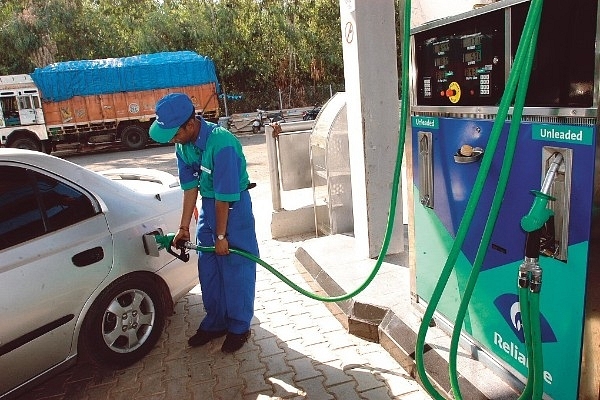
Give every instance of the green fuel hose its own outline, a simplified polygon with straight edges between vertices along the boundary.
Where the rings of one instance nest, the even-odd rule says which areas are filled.
[[[423,386],[434,398],[444,400],[443,396],[437,391],[427,376],[424,365],[423,352],[428,323],[431,319],[457,259],[474,216],[475,210],[483,189],[502,130],[502,126],[508,115],[508,110],[516,92],[518,93],[513,114],[513,120],[520,119],[535,47],[543,0],[532,0],[515,59],[499,109],[473,190],[457,233],[456,238],[426,311],[417,337],[416,350],[416,360],[417,370]],[[401,100],[400,127],[389,212],[383,244],[372,271],[365,281],[355,290],[340,296],[325,297],[306,290],[294,283],[265,261],[242,250],[231,248],[230,252],[250,259],[265,268],[293,289],[310,298],[325,302],[338,302],[352,298],[364,290],[372,281],[380,269],[390,244],[395,217],[399,184],[401,176],[401,167],[405,142],[409,103],[409,61],[411,0],[406,0],[403,25]],[[542,357],[534,357],[534,353],[541,352],[541,339],[541,330],[539,324],[539,294],[519,293],[531,307],[522,307],[522,319],[529,321],[524,327],[526,338],[534,343],[533,349],[528,348],[528,358],[538,360]],[[506,169],[503,165],[499,187],[492,203],[493,211],[488,218],[480,248],[486,248],[498,214],[514,152],[514,144],[509,144],[505,154]],[[459,333],[453,334],[451,352],[450,372],[453,391],[457,399],[461,399],[456,372],[456,355],[459,335],[464,319],[463,315],[460,323],[454,324]],[[535,399],[543,393],[543,371],[541,380],[538,375],[529,378],[525,389],[521,398],[529,398],[532,392]],[[485,253],[478,251],[475,264],[479,267],[475,273],[475,265],[469,279],[468,290],[472,293]],[[175,234],[170,234],[163,236],[157,235],[157,242],[164,247],[171,246]],[[214,246],[199,246],[188,242],[185,247],[204,252],[215,252]],[[509,137],[511,142],[516,142],[516,133],[519,127],[517,122],[514,129],[512,123]],[[461,306],[460,314],[465,314],[468,302]],[[539,374],[543,369],[536,366],[535,371]]]
[[[530,320],[531,344],[533,348],[532,354],[533,358],[533,394],[531,398],[535,400],[542,399],[543,395],[543,385],[544,377],[542,351],[541,321],[540,316],[540,293],[529,292]]]
[[[427,376],[424,364],[424,351],[425,337],[432,317],[453,269],[471,223],[485,183],[504,123],[508,114],[508,110],[517,90],[517,85],[520,89],[514,106],[517,119],[520,119],[534,52],[542,6],[542,0],[532,0],[513,66],[507,82],[507,88],[501,100],[497,117],[491,132],[486,151],[462,220],[458,229],[455,240],[426,310],[420,327],[416,345],[416,361],[418,373],[424,387],[435,399],[445,399],[436,389]],[[449,368],[452,389],[456,398],[461,398],[456,371],[456,355],[460,333],[467,307],[479,273],[480,269],[498,213],[508,178],[516,144],[517,123],[512,124],[499,183],[492,204],[490,215],[484,231],[484,237],[481,242],[467,288],[468,293],[463,297],[459,311],[458,317],[460,321],[455,324],[452,340]]]
[[[492,235],[498,216],[506,189],[510,172],[513,162],[521,119],[535,52],[539,27],[539,11],[531,15],[537,23],[533,27],[533,32],[526,47],[525,62],[520,73],[516,94],[513,114],[511,119],[506,149],[498,181],[498,185],[494,195],[482,237],[466,287],[463,294],[455,322],[451,342],[449,358],[449,373],[452,389],[456,399],[463,399],[459,388],[457,368],[457,351],[461,332],[468,307],[491,240]],[[530,375],[528,382],[533,381]]]
[[[396,214],[397,200],[401,175],[401,169],[406,133],[407,118],[409,105],[409,101],[401,101],[401,108],[399,137],[392,185],[390,205],[384,238],[376,263],[368,277],[358,288],[344,295],[327,297],[318,295],[299,286],[278,271],[272,266],[263,260],[249,253],[239,249],[230,248],[230,253],[245,257],[262,266],[294,290],[312,299],[324,302],[338,302],[350,299],[364,290],[374,279],[380,269],[390,244]],[[406,6],[404,16],[404,20],[402,56],[402,71],[409,71],[410,18],[411,0],[406,0]],[[156,242],[163,248],[170,249],[173,243],[174,233],[164,235],[156,235]],[[409,78],[407,73],[403,73],[401,83],[401,99],[409,99]],[[214,246],[199,246],[187,241],[184,247],[204,252],[215,252]]]
[[[531,307],[529,303],[529,291],[527,287],[523,288],[519,288],[519,302],[521,310],[521,318],[525,341],[525,343],[531,343],[532,338],[531,329],[531,325],[529,322],[531,319],[530,313]],[[533,377],[531,373],[528,374],[526,385],[518,399],[530,399],[533,392]],[[533,346],[526,346],[527,356],[527,360],[533,360],[534,357],[533,352]]]
[[[527,352],[527,356],[529,368],[526,386],[517,400],[539,399],[543,399],[543,380],[544,382],[543,369],[542,340],[541,331],[539,302],[540,296],[540,292],[532,292],[526,287],[524,288],[519,288],[519,300],[521,307],[521,317]]]

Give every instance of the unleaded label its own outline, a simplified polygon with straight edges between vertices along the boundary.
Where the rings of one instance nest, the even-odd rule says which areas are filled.
[[[439,127],[439,119],[435,117],[429,117],[413,116],[412,119],[412,126],[415,127],[423,128],[438,129]]]
[[[556,125],[552,125],[532,124],[532,139],[537,140],[561,142],[586,145],[593,145],[593,128],[586,126]]]

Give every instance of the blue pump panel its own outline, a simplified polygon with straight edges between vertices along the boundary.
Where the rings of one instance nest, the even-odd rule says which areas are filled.
[[[598,229],[598,124],[597,114],[599,98],[598,25],[598,0],[547,0],[543,2],[539,33],[525,100],[525,111],[519,125],[513,162],[490,241],[486,248],[479,248],[503,167],[510,117],[497,121],[501,128],[496,150],[489,142],[495,118],[499,118],[499,110],[514,63],[531,2],[523,0],[500,1],[456,16],[430,22],[412,30],[415,73],[411,83],[413,178],[414,200],[413,209],[416,294],[420,301],[430,302],[451,251],[456,257],[435,312],[453,324],[477,259],[481,266],[462,328],[462,334],[470,338],[515,378],[525,381],[530,366],[524,336],[517,282],[519,267],[524,262],[526,235],[520,220],[529,213],[535,198],[531,191],[540,191],[549,167],[559,152],[563,160],[547,192],[555,198],[546,205],[554,214],[543,224],[539,247],[539,265],[543,271],[543,284],[539,295],[541,316],[544,392],[548,398],[566,400],[598,397],[598,379],[593,367],[598,361],[598,267],[597,263]],[[459,250],[453,247],[468,204],[474,215]],[[469,204],[479,172],[489,172],[477,204]],[[537,250],[537,243],[529,242],[529,251]],[[489,165],[489,171],[481,171],[484,165]]]
[[[545,173],[543,168],[546,149],[560,149],[573,155],[570,170],[570,196],[567,255],[565,261],[542,255],[540,265],[544,271],[543,288],[541,292],[542,333],[545,377],[545,392],[556,399],[574,399],[577,392],[588,254],[590,245],[590,232],[594,178],[593,168],[596,144],[596,128],[589,125],[564,125],[539,122],[521,122],[513,164],[499,214],[482,267],[465,322],[464,332],[496,356],[526,376],[525,348],[517,292],[517,270],[523,259],[526,234],[521,227],[521,218],[528,213],[534,199],[531,190],[539,190]],[[429,301],[455,238],[482,163],[482,157],[470,162],[457,162],[456,154],[463,144],[482,148],[485,154],[493,124],[492,120],[429,117],[430,127],[418,126],[419,118],[413,117],[413,135],[430,133],[433,170],[433,208],[415,202],[416,287],[419,298]],[[496,152],[488,155],[492,160],[487,180],[452,275],[436,310],[450,321],[454,321],[470,273],[474,263],[502,168],[509,125],[505,123]],[[412,157],[416,198],[425,188],[420,187],[419,157]],[[419,154],[419,139],[413,139],[413,154]]]
[[[216,83],[219,92],[218,82],[214,62],[209,58],[190,51],[178,51],[139,55],[130,57],[61,62],[35,69],[31,76],[41,93],[43,99],[50,101],[60,101],[69,99],[75,96],[81,96],[158,89]]]

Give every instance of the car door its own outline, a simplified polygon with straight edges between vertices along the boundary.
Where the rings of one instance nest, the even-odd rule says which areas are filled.
[[[90,193],[60,178],[43,171],[14,165],[0,165],[0,321],[0,370],[2,374],[0,381],[0,395],[72,356],[73,332],[84,303],[107,275],[112,265],[113,255],[112,239],[107,227],[107,222],[99,204]]]

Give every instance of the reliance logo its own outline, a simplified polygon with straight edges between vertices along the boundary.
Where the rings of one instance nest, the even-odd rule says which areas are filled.
[[[516,343],[507,338],[503,337],[500,333],[494,332],[493,342],[496,347],[505,353],[517,362],[528,368],[527,348],[524,344],[524,339],[523,324],[518,296],[514,294],[504,294],[495,299],[494,303],[502,316],[518,338],[521,343]],[[555,335],[549,324],[544,316],[540,314],[541,320],[542,338],[542,342],[556,342],[557,340]],[[549,384],[552,384],[553,380],[552,374],[545,369],[543,373],[544,381]]]
[[[509,293],[498,296],[494,301],[496,307],[504,319],[511,328],[521,343],[525,342],[523,329],[523,325],[518,295]],[[542,314],[541,316],[542,342],[557,342],[556,336],[546,318]]]

